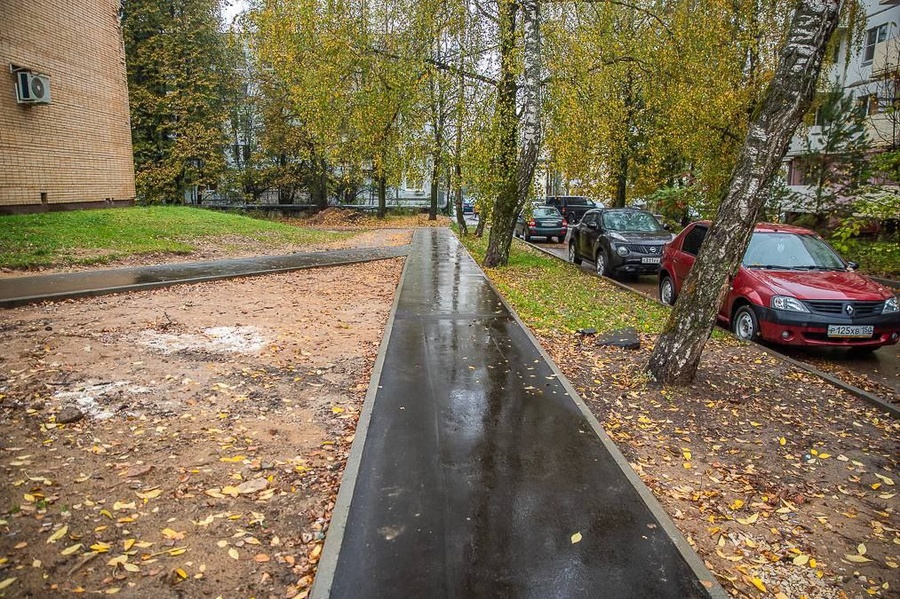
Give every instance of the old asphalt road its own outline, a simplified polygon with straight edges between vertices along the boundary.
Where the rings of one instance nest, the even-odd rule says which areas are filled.
[[[826,360],[843,369],[868,376],[872,380],[893,389],[894,393],[900,395],[900,344],[884,347],[874,352],[867,354],[854,353],[842,348],[804,348],[778,345],[772,344],[771,348],[802,362],[815,364],[816,360]],[[645,275],[636,279],[624,279],[618,282],[653,299],[658,299],[658,284],[656,276]],[[546,243],[541,240],[532,244],[564,260],[568,259],[566,244]],[[582,268],[593,271],[593,263],[583,262]]]
[[[439,597],[648,598],[726,597],[565,379],[490,285],[482,272],[448,230],[417,230],[356,434],[312,594],[314,598]]]
[[[34,302],[92,296],[148,289],[176,284],[193,283],[238,277],[268,274],[321,266],[329,266],[404,256],[408,253],[409,246],[377,248],[358,248],[293,254],[280,256],[264,256],[213,261],[168,264],[137,267],[109,269],[45,275],[28,276],[0,279],[0,307],[10,307]]]

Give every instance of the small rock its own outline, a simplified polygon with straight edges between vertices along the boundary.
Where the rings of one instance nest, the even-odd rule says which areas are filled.
[[[62,408],[56,417],[56,422],[62,424],[67,424],[76,422],[84,418],[83,412],[75,406],[67,406]]]
[[[578,330],[577,329],[576,334],[583,336],[592,336],[597,334],[597,330],[594,328],[583,328]]]
[[[635,328],[627,328],[609,332],[597,337],[595,344],[599,346],[605,346],[618,347],[623,349],[634,350],[640,349],[641,341]]]

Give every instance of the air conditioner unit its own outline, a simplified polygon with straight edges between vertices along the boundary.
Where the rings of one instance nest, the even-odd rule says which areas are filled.
[[[16,90],[18,103],[45,104],[51,103],[50,82],[49,77],[42,75],[38,75],[26,70],[16,72]]]

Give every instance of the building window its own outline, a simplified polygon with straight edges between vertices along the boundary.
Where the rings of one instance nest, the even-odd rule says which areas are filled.
[[[885,23],[881,25],[867,30],[863,59],[863,63],[869,63],[873,61],[876,44],[887,40],[888,24]]]

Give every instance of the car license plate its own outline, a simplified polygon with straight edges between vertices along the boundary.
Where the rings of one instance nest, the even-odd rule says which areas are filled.
[[[874,329],[873,325],[829,325],[827,329],[827,337],[843,337],[847,338],[851,337],[856,338],[867,338],[872,336]]]
[[[642,263],[645,264],[659,264],[661,259],[660,257],[643,257],[642,259]]]
[[[560,223],[551,221],[543,221],[539,222],[539,225],[543,227],[550,227],[559,226]]]

